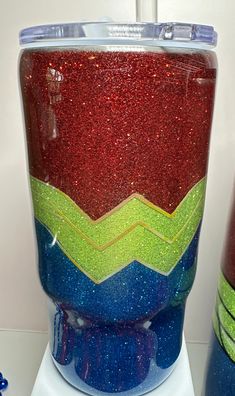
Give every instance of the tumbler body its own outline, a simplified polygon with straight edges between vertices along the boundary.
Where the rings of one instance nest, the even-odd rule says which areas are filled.
[[[208,360],[208,364],[205,385],[205,396],[230,396],[235,394],[235,321],[235,200],[234,202],[226,242],[222,263],[220,277],[218,283],[218,288],[215,308],[213,316],[213,331]]]
[[[65,379],[75,387],[91,395],[118,393],[128,395],[140,395],[157,387],[169,376],[176,364],[181,348],[185,303],[195,277],[197,249],[204,203],[209,143],[213,109],[216,74],[216,58],[212,51],[202,49],[150,47],[141,45],[109,45],[83,46],[79,45],[23,49],[20,61],[20,77],[24,111],[31,187],[34,209],[41,283],[50,300],[50,347],[54,362]]]

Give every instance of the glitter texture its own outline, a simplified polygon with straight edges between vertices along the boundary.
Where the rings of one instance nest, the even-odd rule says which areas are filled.
[[[161,313],[158,318],[148,323],[148,327],[136,327],[122,326],[110,327],[104,326],[102,332],[96,326],[81,326],[76,332],[68,322],[66,313],[58,305],[54,311],[51,307],[51,324],[56,319],[52,330],[56,341],[53,346],[52,353],[56,365],[59,370],[72,385],[77,386],[85,393],[93,395],[97,394],[101,395],[113,393],[129,394],[133,396],[142,394],[156,387],[156,378],[161,384],[173,369],[181,347],[182,324],[184,315],[184,306],[179,305],[178,307]],[[73,351],[73,359],[71,362],[71,351]]]
[[[20,69],[29,153],[30,174],[35,177],[56,187],[67,194],[78,206],[92,218],[96,219],[107,213],[134,193],[138,193],[163,210],[172,213],[192,187],[206,175],[210,129],[212,117],[215,82],[214,54],[206,51],[202,52],[188,50],[160,52],[91,52],[61,49],[62,50],[25,50],[22,55]]]
[[[231,396],[235,394],[235,202],[234,202],[226,243],[222,264],[222,272],[219,279],[215,310],[213,316],[213,324],[214,332],[210,354],[208,361],[207,373],[204,396],[208,396]]]
[[[218,289],[218,293],[216,307],[213,319],[214,329],[219,341],[231,359],[235,362],[235,291],[229,284],[222,274],[221,275]]]
[[[216,61],[213,52],[187,49],[151,49],[121,46],[112,51],[107,47],[26,49],[21,53],[20,74],[25,120],[39,258],[39,272],[42,285],[50,299],[51,352],[56,366],[68,382],[86,393],[96,396],[117,393],[121,396],[138,396],[150,391],[162,383],[174,369],[181,348],[185,303],[192,286],[196,269],[196,259],[200,224],[203,212],[210,132],[213,108],[216,72]]]
[[[56,212],[56,215],[60,217],[62,222],[66,221],[82,232],[89,242],[93,242],[96,245],[104,245],[115,240],[125,232],[137,225],[142,225],[152,231],[162,239],[170,243],[174,241],[191,218],[196,210],[197,211],[199,207],[202,215],[202,207],[205,191],[205,179],[201,180],[186,196],[176,209],[171,215],[152,204],[141,196],[136,194],[128,198],[127,200],[97,221],[92,221],[69,197],[62,193],[57,189],[34,178],[31,178],[31,187],[35,211],[37,217],[49,227],[50,220],[46,218],[49,216],[47,206],[50,205],[50,212]]]
[[[213,333],[212,340],[210,350],[210,355],[208,363],[208,368],[207,372],[205,388],[202,395],[205,396],[233,396],[235,393],[234,367],[234,363],[229,357],[219,342],[217,337]]]
[[[222,263],[223,272],[231,285],[235,290],[235,200],[234,203],[232,210],[230,224],[229,223],[228,233],[226,241],[225,252]]]
[[[182,258],[169,276],[164,276],[135,262],[110,278],[98,285],[94,283],[75,266],[63,253],[57,243],[52,246],[53,238],[45,228],[36,220],[36,224],[39,252],[39,265],[41,281],[45,291],[57,301],[56,306],[50,303],[51,327],[51,350],[56,365],[60,371],[70,383],[89,394],[97,394],[98,391],[116,393],[116,388],[121,392],[127,391],[131,396],[142,394],[158,385],[170,374],[174,367],[181,348],[182,329],[184,314],[184,302],[192,286],[196,269],[196,263],[195,259],[198,243],[199,230]],[[63,304],[57,303],[63,300]]]
[[[39,250],[39,270],[42,285],[48,295],[53,297],[57,301],[62,301],[68,306],[68,310],[73,311],[75,316],[81,316],[96,322],[115,323],[117,322],[128,323],[142,322],[152,317],[168,305],[176,305],[184,302],[192,286],[196,268],[196,263],[195,258],[197,251],[199,232],[199,228],[191,243],[173,271],[167,277],[146,267],[135,261],[123,269],[100,284],[96,284],[74,265],[62,251],[57,243],[53,243],[53,238],[45,227],[36,221],[37,238]]]
[[[197,184],[187,195],[179,206],[171,216],[165,213],[141,197],[132,197],[103,219],[98,224],[85,217],[81,210],[64,194],[52,187],[32,178],[31,184],[33,197],[35,216],[40,222],[46,226],[67,256],[85,273],[96,282],[100,282],[135,260],[162,273],[169,273],[180,259],[194,235],[202,216],[204,201],[205,184],[204,180]],[[103,246],[97,245],[101,240],[107,244]]]

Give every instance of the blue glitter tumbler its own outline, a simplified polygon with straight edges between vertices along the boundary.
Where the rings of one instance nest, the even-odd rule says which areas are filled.
[[[235,395],[235,376],[234,371],[235,367],[234,363],[225,351],[219,342],[216,336],[213,334],[210,346],[210,348],[207,371],[205,387],[203,395],[206,396],[230,396]]]
[[[211,343],[204,391],[203,395],[208,396],[230,396],[235,395],[235,199],[232,211],[230,225],[228,231],[224,254],[222,262],[221,271],[218,283],[218,288],[213,320],[213,335]]]
[[[50,349],[53,361],[65,380],[79,390],[94,396],[118,393],[122,396],[138,396],[154,389],[167,379],[176,365],[181,350],[185,305],[195,277],[198,242],[204,205],[208,156],[216,76],[216,57],[212,49],[216,43],[216,33],[212,27],[177,23],[149,24],[86,23],[40,26],[23,30],[19,36],[23,49],[20,61],[20,77],[24,110],[29,162],[30,180],[35,219],[40,280],[49,300],[50,334]]]

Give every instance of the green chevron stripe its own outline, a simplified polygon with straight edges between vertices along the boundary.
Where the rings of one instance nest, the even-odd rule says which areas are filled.
[[[191,240],[191,236],[195,234],[197,228],[197,224],[189,224],[184,230],[173,244],[170,244],[157,237],[149,231],[139,226],[125,236],[117,242],[103,251],[99,251],[89,244],[77,234],[65,223],[61,224],[61,218],[51,214],[51,221],[49,227],[47,227],[56,238],[65,254],[84,272],[95,281],[98,282],[103,280],[117,272],[131,262],[136,260],[161,273],[168,274],[175,266],[183,254]],[[36,216],[40,216],[39,220],[44,224],[41,216],[36,211]],[[200,221],[200,217],[196,220]]]
[[[234,340],[231,339],[224,330],[225,329],[221,328],[221,337],[223,346],[225,350],[231,359],[235,362],[235,344]]]
[[[50,215],[47,211],[49,202],[52,212],[64,219],[91,241],[93,241],[96,247],[110,243],[136,226],[141,225],[147,228],[166,241],[170,243],[174,241],[182,230],[190,220],[196,208],[200,212],[200,216],[202,216],[203,205],[197,205],[204,198],[205,188],[205,179],[203,179],[191,189],[172,215],[168,214],[139,195],[131,197],[105,216],[95,222],[90,218],[67,196],[59,190],[32,177],[31,182],[34,206],[39,213],[45,212],[43,216],[43,222],[48,225],[49,219],[45,218]]]
[[[235,291],[231,286],[226,279],[223,274],[221,274],[219,282],[218,290],[222,300],[225,306],[230,313],[235,319]]]
[[[169,219],[169,214],[163,215],[163,211],[150,203],[143,203],[141,199],[132,198],[110,214],[110,217],[105,218],[97,224],[93,221],[78,208],[73,201],[58,190],[32,178],[32,187],[35,216],[49,230],[64,252],[81,270],[97,283],[102,281],[120,270],[131,262],[137,260],[143,264],[161,273],[168,274],[175,266],[187,248],[196,231],[202,216],[204,200],[204,180],[200,183],[189,193],[184,201]],[[170,242],[161,236],[157,235],[158,230],[162,230],[162,223],[165,218],[169,221],[168,228],[177,221],[179,225],[175,230],[174,239]],[[94,236],[98,237],[98,231],[110,238],[116,236],[116,240],[110,241],[109,245],[104,247],[94,246],[93,241],[87,238],[86,232],[90,232],[89,237]],[[125,229],[128,218],[124,221],[123,213],[131,216],[134,226]],[[143,215],[144,210],[151,222],[157,228],[152,231]],[[140,218],[138,206],[145,224],[140,224],[135,220]],[[117,235],[116,228],[124,231],[122,235]],[[184,217],[184,223],[180,212],[183,207]],[[91,234],[92,226],[96,228],[95,232]],[[119,220],[124,225],[119,229]],[[169,232],[165,224],[164,232]],[[191,204],[189,209],[188,199]],[[154,215],[159,220],[153,219]],[[128,211],[124,207],[128,205]],[[83,228],[85,223],[85,232]]]
[[[218,339],[221,345],[225,350],[232,360],[235,362],[235,299],[235,291],[230,285],[221,273],[218,289],[218,294],[216,302],[216,311],[213,322],[215,332]],[[215,320],[215,316],[217,316],[217,321]]]
[[[219,318],[220,322],[227,332],[229,336],[235,340],[235,321],[233,317],[231,317],[224,307],[222,303],[219,303],[217,307],[218,313]]]
[[[213,314],[213,327],[216,335],[220,343],[221,345],[222,343],[222,342],[220,334],[220,326],[217,314],[215,311]]]

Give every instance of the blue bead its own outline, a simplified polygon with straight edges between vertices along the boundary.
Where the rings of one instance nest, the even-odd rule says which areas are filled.
[[[8,381],[5,379],[4,379],[0,381],[0,390],[5,390],[6,389],[8,385]]]
[[[0,373],[0,380],[4,379],[3,378],[3,376],[1,372]]]

